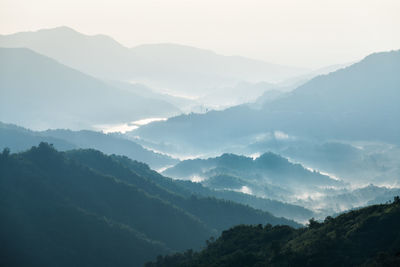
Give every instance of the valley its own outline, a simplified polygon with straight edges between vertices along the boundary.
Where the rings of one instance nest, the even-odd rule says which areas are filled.
[[[330,59],[325,66],[311,67],[311,61],[303,66],[272,63],[267,60],[224,53],[185,44],[170,42],[146,43],[129,46],[105,34],[87,34],[65,25],[0,35],[0,230],[0,266],[398,266],[400,254],[399,209],[400,179],[400,50],[376,49],[360,58],[358,52],[340,63]]]

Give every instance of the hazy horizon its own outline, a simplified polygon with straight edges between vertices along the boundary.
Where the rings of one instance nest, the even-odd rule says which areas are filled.
[[[209,1],[196,2],[175,0],[171,1],[103,1],[99,3],[94,1],[49,1],[43,0],[32,2],[21,0],[13,1],[3,0],[0,15],[0,34],[9,34],[24,31],[35,31],[40,29],[64,26],[70,27],[79,32],[90,35],[103,34],[111,37],[126,47],[132,47],[143,44],[156,43],[173,43],[207,49],[223,55],[238,55],[278,64],[316,69],[317,68],[359,60],[374,52],[400,49],[400,36],[396,34],[400,24],[400,18],[396,15],[400,7],[400,2],[391,0],[379,1],[282,1],[275,3],[254,0],[245,2]]]
[[[0,0],[0,232],[3,248],[0,266],[141,266],[150,267],[203,266],[400,266],[400,34],[400,0],[284,0],[280,1],[176,0],[67,0]]]

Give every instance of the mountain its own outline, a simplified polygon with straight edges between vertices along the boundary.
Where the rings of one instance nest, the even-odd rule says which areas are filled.
[[[15,266],[27,263],[32,266],[42,266],[48,264],[60,266],[70,266],[84,263],[88,265],[113,266],[141,265],[156,255],[168,251],[178,251],[188,247],[198,250],[206,238],[219,234],[223,229],[244,223],[263,223],[299,225],[291,221],[274,217],[268,213],[259,211],[246,206],[211,198],[186,197],[162,186],[163,182],[158,183],[163,177],[151,170],[144,164],[119,156],[108,156],[94,150],[74,150],[66,152],[58,152],[50,145],[42,142],[38,147],[34,147],[24,153],[10,154],[8,150],[4,150],[0,157],[0,204],[2,245],[8,244],[1,250],[6,253],[1,258],[2,265]],[[164,178],[164,183],[174,184],[168,188],[181,188],[170,180]]]
[[[225,87],[217,88],[208,94],[195,100],[209,109],[218,110],[226,109],[226,108],[243,104],[247,103],[258,102],[265,102],[272,98],[275,96],[283,94],[285,90],[289,90],[291,88],[282,87],[276,84],[269,83],[265,82],[251,83],[247,82],[239,82],[233,86],[229,86]]]
[[[143,162],[157,169],[173,165],[179,162],[178,160],[165,155],[154,152],[146,149],[132,141],[122,138],[117,135],[107,134],[85,130],[80,131],[60,130],[32,131],[24,128],[9,124],[0,123],[0,149],[8,148],[13,152],[19,152],[27,150],[41,142],[45,142],[53,144],[56,149],[63,151],[79,148],[88,148],[97,149],[107,154],[113,154],[124,155],[132,159]]]
[[[146,149],[134,142],[121,137],[117,135],[104,134],[99,132],[90,131],[84,130],[80,131],[60,130],[49,130],[42,132],[42,135],[58,138],[66,140],[80,148],[91,148],[99,150],[107,154],[114,154],[123,155],[135,160],[143,162],[149,165],[153,168],[162,168],[173,165],[179,162],[179,160],[170,157],[166,155],[154,152]]]
[[[284,201],[292,201],[305,194],[310,194],[324,191],[325,187],[342,188],[345,184],[341,181],[335,180],[325,175],[305,169],[302,165],[289,162],[287,159],[270,152],[262,155],[255,159],[243,156],[239,156],[234,154],[224,154],[220,157],[205,159],[198,159],[181,161],[175,166],[165,170],[162,174],[179,179],[190,179],[199,181],[206,186],[216,190],[226,190],[239,191],[261,197]]]
[[[52,58],[70,67],[102,79],[113,80],[132,81],[144,83],[153,87],[183,95],[198,96],[221,86],[231,86],[241,81],[256,82],[263,81],[272,82],[296,76],[308,72],[304,70],[292,67],[278,65],[256,60],[235,56],[222,56],[211,51],[192,47],[174,44],[149,44],[128,48],[121,45],[111,38],[103,35],[97,35],[91,36],[82,34],[68,27],[60,27],[52,29],[45,29],[34,32],[22,32],[14,34],[0,36],[0,47],[25,47]]]
[[[65,151],[77,148],[75,145],[65,140],[48,136],[44,136],[37,132],[29,130],[28,129],[11,124],[7,124],[0,122],[0,150],[8,148],[13,152],[20,152],[25,151],[38,144],[43,141],[54,145],[57,149]]]
[[[214,158],[186,160],[180,162],[176,165],[165,170],[162,174],[179,179],[196,181],[204,187],[198,187],[189,182],[187,187],[204,195],[212,195],[218,198],[227,199],[256,208],[268,211],[275,215],[296,220],[303,223],[312,217],[323,218],[329,215],[368,205],[385,203],[400,192],[398,185],[398,155],[389,150],[383,150],[381,155],[371,152],[367,147],[362,150],[347,144],[332,142],[316,146],[314,151],[311,146],[299,146],[297,152],[305,157],[319,158],[321,162],[331,162],[335,170],[346,169],[352,169],[352,179],[347,176],[338,178],[332,174],[324,173],[325,169],[317,171],[298,163],[294,163],[284,157],[272,152],[265,153],[254,159],[249,157],[227,154]],[[373,178],[373,184],[368,184],[371,179],[368,172]],[[363,171],[357,169],[364,167]],[[289,144],[289,148],[295,145]],[[382,149],[380,145],[376,148]]]
[[[188,250],[183,253],[158,257],[156,261],[148,263],[144,266],[260,266],[400,266],[400,229],[397,224],[400,219],[400,201],[398,196],[393,203],[389,204],[372,206],[343,214],[335,218],[327,217],[323,223],[311,219],[308,228],[296,229],[286,226],[274,226],[268,225],[248,226],[244,225],[235,227],[223,232],[219,239],[209,241],[206,248],[198,253]]]
[[[10,48],[28,48],[38,53],[54,59],[63,64],[88,74],[101,78],[108,78],[115,77],[119,79],[125,76],[129,69],[129,65],[130,59],[126,56],[129,49],[122,46],[110,37],[103,35],[88,36],[81,34],[70,28],[66,27],[60,27],[52,29],[45,29],[34,32],[21,32],[9,35],[0,35],[0,46]]]
[[[162,147],[163,144],[173,144],[181,147],[181,151],[196,151],[209,152],[214,150],[256,142],[278,133],[281,139],[300,138],[306,138],[316,140],[353,140],[376,141],[399,144],[400,128],[397,120],[400,113],[400,77],[399,73],[400,65],[400,50],[388,52],[376,53],[368,56],[361,61],[350,66],[315,78],[294,90],[288,95],[267,103],[260,109],[245,105],[227,109],[223,111],[212,111],[205,114],[195,114],[183,115],[172,118],[167,121],[152,123],[134,131],[133,135],[138,136],[154,146]]]
[[[309,167],[329,173],[346,181],[352,182],[353,185],[364,186],[370,183],[383,186],[392,185],[397,185],[400,172],[400,167],[398,164],[400,157],[400,147],[396,145],[379,142],[341,142],[337,141],[317,142],[310,140],[293,139],[280,141],[274,140],[266,140],[261,142],[253,143],[248,153],[256,153],[260,151],[270,150],[296,161],[300,162]]]
[[[219,55],[211,51],[187,46],[166,43],[164,44],[148,44],[135,47],[131,49],[134,55],[141,59],[148,64],[148,72],[155,76],[147,78],[147,84],[155,83],[154,86],[160,87],[164,87],[181,90],[180,93],[187,94],[189,90],[198,96],[205,96],[209,90],[211,94],[218,88],[225,86],[232,86],[241,81],[252,82],[262,82],[260,81],[274,82],[286,79],[290,77],[296,76],[307,71],[301,69],[273,64],[257,60],[236,56],[225,56]]]
[[[298,201],[296,205],[300,205],[304,207],[311,207],[317,204],[320,210],[324,210],[323,214],[334,214],[349,210],[367,206],[367,205],[387,203],[389,201],[395,196],[400,195],[400,188],[396,188],[380,187],[370,184],[370,185],[353,189],[342,190],[335,193],[327,194],[315,200],[311,199],[306,199]]]
[[[130,91],[134,93],[143,97],[148,98],[154,99],[170,103],[175,106],[179,108],[183,113],[188,113],[196,109],[200,104],[196,99],[189,98],[170,95],[171,94],[157,92],[157,90],[151,88],[143,84],[137,83],[118,81],[107,81],[107,83],[114,87],[124,90]]]
[[[51,130],[40,132],[31,131],[18,126],[0,123],[0,151],[8,147],[13,153],[25,151],[41,142],[51,143],[58,150],[63,151],[80,148],[88,148],[97,149],[107,154],[123,155],[137,161],[143,162],[156,169],[174,165],[180,161],[171,158],[165,155],[155,153],[145,149],[131,141],[112,135],[89,131]],[[254,208],[269,212],[278,217],[282,217],[294,220],[300,222],[304,222],[314,216],[313,212],[300,206],[293,205],[274,200],[260,198],[239,192],[224,190],[213,190],[198,183],[180,181],[176,180],[173,182],[163,176],[159,176],[149,170],[140,174],[143,176],[152,175],[153,179],[158,176],[157,182],[161,184],[169,190],[188,197],[195,194],[199,197],[211,197],[235,202],[250,206]],[[138,172],[138,166],[128,160],[123,163],[128,165],[133,165],[132,169]]]
[[[176,107],[164,101],[142,97],[131,92],[113,87],[97,79],[65,66],[52,59],[24,48],[0,48],[0,121],[10,122],[36,129],[51,128],[90,128],[96,125],[128,122],[151,117],[164,117],[180,113]]]
[[[249,206],[253,208],[269,212],[275,216],[290,219],[301,223],[305,223],[311,218],[317,215],[311,210],[298,205],[291,204],[286,202],[260,197],[238,191],[233,191],[225,187],[221,188],[212,187],[207,184],[207,179],[205,184],[190,181],[180,180],[175,180],[175,182],[192,194],[204,197],[211,197],[219,199],[227,200]],[[376,202],[377,203],[382,203],[386,201]],[[381,199],[377,200],[375,201],[380,201]]]

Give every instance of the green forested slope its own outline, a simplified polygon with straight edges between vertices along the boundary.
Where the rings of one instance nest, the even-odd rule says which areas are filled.
[[[0,157],[0,235],[2,256],[0,262],[7,266],[29,265],[34,266],[74,266],[78,265],[95,266],[138,266],[160,254],[190,248],[197,249],[203,246],[205,240],[211,236],[217,236],[222,230],[241,223],[265,223],[298,225],[291,221],[274,217],[270,214],[231,202],[207,198],[192,197],[178,193],[186,190],[182,188],[174,191],[169,189],[179,188],[177,184],[168,189],[158,182],[165,178],[149,169],[146,165],[118,156],[107,156],[96,150],[78,150],[67,152],[59,152],[45,142],[23,153],[10,154],[5,149]]]
[[[308,228],[294,229],[288,226],[275,226],[267,225],[249,226],[243,225],[235,227],[223,232],[220,238],[213,242],[209,242],[207,248],[197,254],[190,250],[183,253],[162,257],[158,257],[156,262],[147,264],[147,266],[400,266],[400,200],[396,197],[394,203],[388,204],[371,206],[358,210],[351,211],[335,218],[327,217],[322,224],[311,219]]]

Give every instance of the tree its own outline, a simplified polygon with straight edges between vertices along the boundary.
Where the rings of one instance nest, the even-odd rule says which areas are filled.
[[[313,218],[312,217],[309,221],[309,225],[308,223],[309,228],[313,229],[316,228],[317,228],[322,224],[320,223],[316,220]]]
[[[7,147],[3,149],[2,155],[5,159],[6,158],[8,157],[10,153],[10,149]]]

